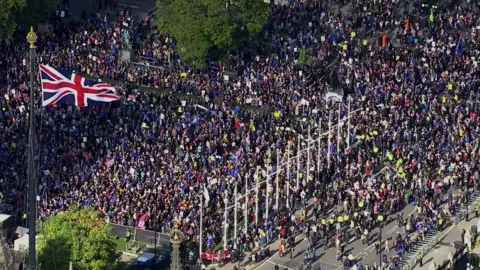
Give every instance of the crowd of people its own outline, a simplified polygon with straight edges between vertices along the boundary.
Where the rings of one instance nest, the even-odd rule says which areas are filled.
[[[443,204],[441,196],[453,186],[473,185],[478,181],[477,162],[479,154],[477,93],[479,24],[476,7],[454,4],[449,8],[426,8],[418,2],[403,7],[394,1],[355,1],[347,14],[330,10],[328,1],[293,1],[290,5],[272,6],[272,15],[252,59],[238,58],[208,73],[188,68],[177,55],[174,40],[155,27],[153,18],[135,19],[127,9],[111,21],[109,17],[94,13],[80,21],[52,20],[47,31],[39,34],[35,60],[39,63],[105,80],[113,80],[123,101],[101,107],[79,108],[64,104],[36,109],[39,215],[45,218],[74,204],[94,207],[112,223],[135,226],[142,215],[147,215],[146,228],[167,232],[177,225],[191,240],[199,241],[200,196],[204,196],[203,221],[205,248],[213,250],[222,239],[225,226],[229,231],[228,246],[259,257],[266,252],[265,246],[279,236],[285,240],[277,250],[283,255],[292,235],[315,229],[308,236],[313,246],[329,243],[332,234],[339,251],[342,244],[337,219],[347,217],[363,238],[378,224],[378,217],[391,215],[415,201],[422,216],[410,221],[410,228],[420,223],[435,226],[454,211],[452,204]],[[0,165],[3,201],[17,204],[22,214],[26,208],[25,201],[28,112],[28,47],[24,43],[24,33],[20,34],[0,51],[6,87],[0,100]],[[233,239],[233,209],[236,203],[239,209],[239,224],[243,223],[246,208],[248,229]],[[148,59],[149,65],[141,65],[122,60],[120,51],[130,47],[136,59]],[[298,209],[303,209],[311,198],[315,203],[313,219],[304,209],[302,217],[294,216]],[[333,91],[344,93],[341,102],[327,101],[326,94]],[[309,66],[298,62],[302,50],[313,59]],[[226,68],[238,71],[238,76],[224,77]],[[257,185],[259,189],[259,214],[255,211]],[[276,210],[277,187],[282,204]],[[229,209],[227,226],[223,223],[225,209]],[[147,91],[135,85],[167,91]],[[42,98],[39,87],[36,98]],[[376,174],[386,164],[388,168]]]

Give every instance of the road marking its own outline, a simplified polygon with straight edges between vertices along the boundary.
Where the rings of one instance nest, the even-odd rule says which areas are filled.
[[[399,226],[395,225],[388,231],[387,230],[387,234],[390,234],[394,232],[398,227]]]
[[[374,248],[375,243],[376,242],[373,243],[366,248],[365,249],[366,251],[371,252],[373,251],[375,247]]]
[[[349,239],[348,244],[349,244],[355,241],[357,238],[358,237],[354,236],[353,237]]]
[[[270,259],[267,259],[267,262],[272,264],[277,265],[282,268],[284,269],[293,270],[293,269],[283,265],[270,261]]]
[[[361,254],[365,254],[364,255],[362,258],[367,256],[369,255],[365,252],[360,252],[362,253],[356,254],[358,255],[354,257],[357,258],[359,258],[357,257]]]
[[[125,4],[118,3],[119,6],[130,7],[135,9],[139,9],[139,7],[137,6]]]

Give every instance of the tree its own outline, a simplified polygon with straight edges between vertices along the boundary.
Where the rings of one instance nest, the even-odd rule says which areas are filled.
[[[75,206],[70,208],[67,212],[62,212],[52,217],[44,223],[38,242],[38,260],[42,269],[68,269],[71,261],[75,269],[84,270],[103,270],[114,269],[118,264],[117,260],[119,256],[116,250],[116,245],[108,234],[111,230],[111,226],[104,221],[99,215],[99,213],[90,208],[79,208]]]
[[[16,20],[19,16],[19,15],[26,6],[28,0],[0,0],[0,28],[3,30],[0,34],[0,41],[5,41],[9,39],[13,34],[15,30],[17,25]]]
[[[310,65],[312,62],[312,58],[310,54],[304,49],[300,49],[299,51],[299,55],[298,62],[300,64],[306,65]]]
[[[54,10],[57,4],[57,0],[0,0],[0,27],[2,30],[0,33],[0,42],[5,41],[9,41],[12,35],[13,35],[18,24],[24,24],[29,30],[29,26],[35,26],[40,22],[47,19],[48,15]]]
[[[162,33],[170,35],[176,40],[177,50],[183,61],[200,68],[204,67],[207,56],[218,56],[224,53],[228,50],[241,47],[245,41],[261,32],[268,20],[270,13],[268,5],[261,0],[238,0],[234,1],[228,0],[157,0],[158,9],[157,14],[158,19],[157,24]]]

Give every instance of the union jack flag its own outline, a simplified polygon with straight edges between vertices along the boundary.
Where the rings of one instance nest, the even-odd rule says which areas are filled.
[[[101,83],[86,79],[74,73],[58,70],[46,65],[40,65],[40,75],[42,87],[43,99],[43,106],[50,106],[59,102],[71,104],[74,104],[79,107],[92,106],[119,100],[119,97],[115,95],[116,90],[111,84]]]

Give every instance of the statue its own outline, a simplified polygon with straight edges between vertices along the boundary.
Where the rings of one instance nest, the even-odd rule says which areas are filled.
[[[0,233],[0,269],[12,269],[13,267],[14,262],[13,253],[7,245],[5,241],[2,233]]]
[[[469,251],[472,251],[472,236],[471,229],[468,229],[465,234],[465,243],[467,246]]]

